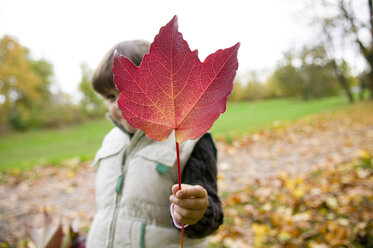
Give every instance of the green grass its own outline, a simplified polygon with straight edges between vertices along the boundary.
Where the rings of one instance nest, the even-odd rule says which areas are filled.
[[[103,137],[113,126],[106,120],[101,120],[72,126],[56,130],[35,130],[27,132],[19,132],[7,134],[0,137],[0,172],[15,168],[18,168],[22,170],[27,169],[35,165],[41,165],[57,163],[62,160],[74,157],[78,157],[84,160],[93,158],[95,153],[100,146]]]
[[[228,140],[246,133],[251,133],[261,129],[270,127],[276,120],[281,122],[294,120],[312,114],[335,110],[349,106],[345,97],[330,97],[325,99],[310,101],[305,101],[294,99],[280,99],[255,102],[250,102],[232,103],[227,105],[227,109],[225,113],[221,115],[214,125],[211,130],[215,137],[221,137]]]
[[[113,127],[108,120],[100,120],[56,130],[35,130],[23,133],[11,133],[0,136],[0,172],[11,170],[16,168],[22,171],[36,165],[57,164],[62,160],[74,157],[78,157],[84,160],[89,159],[93,159],[95,153],[99,147],[105,134]],[[211,131],[215,137],[223,137],[228,141],[237,136],[265,128],[270,127],[274,121],[288,121],[312,114],[330,110],[334,110],[349,106],[344,97],[332,97],[321,100],[306,102],[300,100],[282,99],[265,101],[250,103],[232,103],[227,105],[227,110],[215,123]]]

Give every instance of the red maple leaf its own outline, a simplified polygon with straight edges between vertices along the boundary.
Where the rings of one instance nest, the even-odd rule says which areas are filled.
[[[161,141],[167,138],[174,128],[176,141],[180,143],[188,139],[194,139],[199,137],[211,128],[212,124],[226,109],[227,96],[232,92],[234,78],[238,67],[237,54],[240,43],[223,50],[219,50],[207,57],[203,63],[199,60],[197,50],[192,52],[179,31],[176,15],[166,26],[162,27],[150,47],[149,53],[145,55],[140,66],[136,66],[127,58],[116,52],[114,58],[113,74],[115,83],[120,92],[118,104],[123,116],[132,127],[142,129],[147,136],[156,141]]]

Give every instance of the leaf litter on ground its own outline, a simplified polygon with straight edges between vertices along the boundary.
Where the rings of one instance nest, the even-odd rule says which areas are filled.
[[[372,215],[368,210],[373,208],[372,193],[368,190],[373,188],[371,157],[373,153],[373,103],[358,103],[347,110],[312,116],[290,123],[274,123],[273,128],[247,135],[228,144],[217,140],[218,151],[219,185],[225,212],[225,223],[211,239],[211,247],[354,247],[371,242]],[[53,216],[61,219],[63,223],[78,222],[79,230],[86,233],[94,213],[94,185],[95,169],[86,162],[73,159],[60,166],[38,167],[28,172],[12,175],[1,175],[0,194],[0,241],[4,247],[22,242],[26,239],[24,223],[31,219],[40,222],[45,209]]]

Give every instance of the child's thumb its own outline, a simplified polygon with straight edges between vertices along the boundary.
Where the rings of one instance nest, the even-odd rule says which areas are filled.
[[[179,186],[180,185],[176,184],[172,186],[172,194],[176,196],[177,191],[179,191]]]

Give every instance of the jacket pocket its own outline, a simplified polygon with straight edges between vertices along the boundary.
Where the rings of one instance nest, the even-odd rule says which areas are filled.
[[[172,167],[175,166],[176,162],[176,151],[167,147],[160,147],[155,144],[147,147],[139,151],[139,156],[144,159],[150,161],[154,162],[154,168],[159,174],[163,174],[163,175],[167,174]]]
[[[146,223],[141,221],[135,220],[136,221],[130,220],[119,220],[118,224],[119,223],[116,235],[118,241],[115,247],[124,247],[139,248],[143,248],[147,247],[145,241],[145,239]]]

